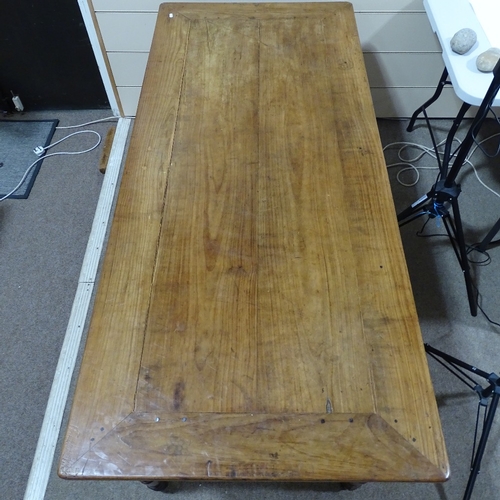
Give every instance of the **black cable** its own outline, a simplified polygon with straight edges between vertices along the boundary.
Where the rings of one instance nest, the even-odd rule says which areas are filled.
[[[475,251],[479,253],[480,254],[485,256],[485,260],[481,261],[475,261],[468,257],[467,261],[474,265],[481,266],[485,266],[489,265],[492,261],[492,259],[488,252],[479,250],[478,245],[479,244],[475,244],[470,246],[467,245],[467,255]]]
[[[481,261],[474,260],[470,258],[467,259],[469,263],[480,266],[485,266],[490,264],[492,260],[488,252],[484,251],[480,251],[477,247],[478,244],[468,245],[466,243],[467,256],[474,251],[478,252],[485,256],[485,260]],[[420,230],[415,233],[417,237],[425,238],[440,237],[444,237],[451,238],[447,233],[436,233],[424,234],[423,232],[426,226],[430,220],[438,218],[438,216],[431,214],[427,212],[429,216],[425,222]],[[452,238],[452,239],[456,244],[456,239]]]
[[[473,282],[472,285],[476,291],[476,303],[479,309],[485,317],[489,323],[490,323],[496,326],[500,327],[500,323],[496,322],[489,318],[489,317],[483,309],[480,303],[480,299],[482,299],[482,296],[479,291],[477,287],[476,287]]]

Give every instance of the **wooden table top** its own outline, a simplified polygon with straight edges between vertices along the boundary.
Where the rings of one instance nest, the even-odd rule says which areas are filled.
[[[163,4],[160,11],[103,267],[59,469],[64,478],[165,479],[213,479],[371,481],[442,481],[448,477],[448,461],[411,289],[352,8],[349,3],[281,4]]]

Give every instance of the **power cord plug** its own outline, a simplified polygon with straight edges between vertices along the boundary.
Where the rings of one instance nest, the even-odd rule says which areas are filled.
[[[16,110],[16,111],[20,112],[24,111],[24,107],[19,95],[15,95],[13,91],[11,91],[12,97],[12,101]]]
[[[38,146],[33,149],[33,152],[39,157],[43,156],[45,152],[45,148],[41,146]]]

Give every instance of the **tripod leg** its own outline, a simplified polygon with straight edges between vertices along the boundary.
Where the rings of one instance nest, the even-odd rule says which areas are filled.
[[[476,480],[480,470],[481,461],[483,456],[496,411],[500,397],[500,393],[496,390],[493,395],[491,405],[487,414],[476,454],[475,455],[463,500],[470,500],[474,486]]]
[[[488,373],[476,367],[440,351],[425,343],[424,346],[426,352],[459,379],[478,394],[480,398],[480,405],[487,408],[480,439],[476,450],[473,450],[473,460],[469,477],[463,500],[470,500],[476,479],[479,473],[482,460],[500,397],[500,377],[494,373]],[[459,368],[466,370],[482,377],[489,381],[490,385],[485,389],[463,371]],[[492,402],[488,410],[488,405],[487,401],[492,395]],[[479,419],[479,408],[478,410],[478,419],[476,422],[476,432]],[[476,442],[474,437],[474,448]]]
[[[462,269],[465,281],[470,310],[472,316],[477,316],[477,304],[475,299],[470,268],[468,261],[465,240],[458,202],[457,198],[453,198],[451,201],[454,219],[454,224],[451,220],[447,221],[448,217],[444,217],[443,221]],[[453,238],[452,231],[454,234],[455,238]]]
[[[448,133],[445,145],[445,149],[442,164],[441,178],[445,178],[447,174],[452,144],[456,133],[466,113],[472,105],[464,102],[461,107]]]
[[[491,229],[486,236],[477,247],[478,252],[485,252],[488,247],[490,244],[493,238],[500,230],[500,217]]]
[[[417,200],[412,204],[397,215],[397,219],[400,226],[402,226],[424,214],[420,208],[431,199],[430,192]],[[415,216],[410,219],[407,219],[412,216]]]

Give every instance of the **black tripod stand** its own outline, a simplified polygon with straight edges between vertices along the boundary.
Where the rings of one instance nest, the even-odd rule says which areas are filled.
[[[441,364],[458,378],[479,395],[479,401],[474,440],[473,452],[471,464],[471,470],[464,495],[463,500],[470,500],[475,482],[480,471],[480,467],[500,397],[500,377],[494,373],[489,374],[477,368],[432,347],[428,344],[424,344],[426,352]],[[462,370],[466,370],[479,376],[485,379],[490,384],[484,388]],[[476,441],[481,407],[484,408],[484,419],[480,438],[476,449]],[[489,402],[491,396],[491,404],[488,408]]]
[[[460,185],[456,183],[456,179],[476,139],[478,133],[491,108],[493,102],[500,88],[500,60],[493,71],[493,80],[463,141],[455,152],[456,156],[451,168],[449,168],[450,160],[453,156],[450,151],[454,136],[470,105],[465,102],[460,110],[447,137],[444,156],[442,162],[441,160],[425,109],[438,98],[443,86],[448,83],[446,69],[443,73],[434,96],[415,112],[409,124],[408,131],[412,131],[417,115],[423,112],[427,122],[431,135],[439,167],[439,174],[436,182],[426,194],[414,202],[397,216],[400,227],[422,216],[427,216],[431,218],[441,218],[462,270],[465,281],[470,310],[473,316],[477,316],[477,304],[467,256],[467,251],[458,201],[458,197],[461,191]],[[495,234],[500,228],[500,218],[498,224]]]

